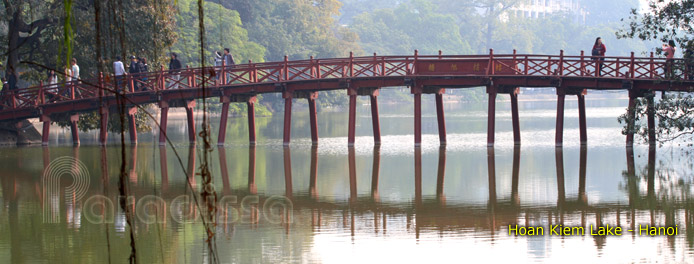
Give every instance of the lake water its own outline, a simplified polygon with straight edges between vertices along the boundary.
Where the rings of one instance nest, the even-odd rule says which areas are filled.
[[[209,166],[220,205],[214,235],[219,263],[286,263],[561,262],[694,262],[694,231],[691,207],[693,163],[689,152],[675,143],[652,149],[642,143],[627,149],[617,117],[625,111],[626,99],[604,99],[605,95],[589,93],[587,100],[588,146],[580,147],[576,97],[567,97],[564,148],[554,148],[556,101],[520,101],[522,145],[514,148],[509,101],[497,101],[496,147],[486,148],[486,103],[446,103],[448,145],[439,147],[433,96],[423,96],[423,147],[413,148],[412,104],[380,104],[382,146],[373,147],[369,105],[359,105],[356,148],[347,148],[347,111],[321,111],[318,115],[320,144],[312,148],[306,107],[295,103],[291,148],[282,147],[282,113],[272,117],[257,117],[258,146],[248,146],[246,118],[230,118],[226,145],[208,152]],[[121,151],[118,134],[109,134],[111,142],[105,149],[96,145],[96,132],[81,133],[82,147],[72,147],[68,130],[52,128],[51,147],[5,148],[1,150],[0,197],[0,263],[125,263],[130,253],[130,231],[118,200]],[[140,133],[138,146],[125,145],[124,183],[131,197],[122,201],[135,212],[133,233],[139,263],[207,263],[210,254],[205,230],[190,188],[199,194],[203,181],[197,174],[204,155],[200,144],[190,148],[184,119],[169,120],[168,132],[175,146],[158,147],[156,133]],[[650,236],[638,233],[639,225],[676,226],[677,236]],[[509,236],[509,226],[545,227],[543,236]],[[585,234],[562,236],[548,234],[550,224],[585,228]],[[622,227],[622,235],[591,236],[590,226]],[[216,142],[217,118],[213,118],[213,142]],[[380,99],[394,95],[384,90]],[[534,97],[522,94],[521,99]]]

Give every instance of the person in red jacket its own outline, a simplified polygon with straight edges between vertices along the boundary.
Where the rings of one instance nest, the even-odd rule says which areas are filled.
[[[601,74],[606,48],[602,41],[600,37],[597,37],[595,41],[594,45],[592,49],[592,59],[600,62],[597,62],[597,75],[601,77]]]

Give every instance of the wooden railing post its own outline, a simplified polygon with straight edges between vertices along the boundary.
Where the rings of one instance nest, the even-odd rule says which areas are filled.
[[[620,59],[619,56],[616,60],[615,73],[615,77],[620,77],[620,73],[621,67],[620,63]]]
[[[585,61],[584,52],[585,51],[581,50],[580,55],[581,56],[580,63],[580,76],[584,76],[585,74]]]
[[[249,59],[248,61],[249,65],[251,68],[251,73],[250,71],[251,76],[249,76],[250,81],[253,83],[257,82],[257,71],[256,66],[257,65],[253,64],[252,60]]]
[[[353,52],[350,51],[349,64],[348,63],[349,73],[349,77],[353,77],[354,64],[353,66],[354,61]]]
[[[70,83],[70,95],[72,100],[76,99],[75,98],[75,82],[71,80],[69,81]]]
[[[372,72],[374,77],[377,76],[378,76],[377,57],[377,53],[374,52],[373,55],[373,59]]]
[[[284,57],[284,63],[283,67],[284,75],[284,80],[287,81],[289,80],[288,63],[288,57],[286,54]]]
[[[559,67],[558,66],[559,70],[558,76],[563,76],[564,64],[564,50],[560,50],[560,54]]]
[[[105,95],[104,88],[105,90],[104,83],[103,72],[99,72],[98,83],[98,95],[99,97],[103,97]]]
[[[381,57],[381,74],[382,76],[386,76],[386,59],[385,57]]]
[[[35,106],[39,105],[39,103],[42,104],[46,103],[45,102],[45,97],[44,92],[45,90],[43,81],[40,81],[39,84],[39,95],[36,101],[35,102]]]
[[[516,55],[517,53],[516,49],[513,49],[513,59],[512,64],[511,66],[514,71],[515,74],[518,74],[517,60],[517,56]]]
[[[630,74],[629,74],[632,79],[635,77],[635,61],[634,52],[631,52],[631,57],[630,70]]]
[[[226,85],[226,73],[225,75],[226,66],[225,59],[222,59],[222,63],[221,68],[219,71],[219,75],[221,75],[222,76],[218,76],[218,80],[220,80],[223,85]]]
[[[419,50],[415,49],[414,54],[413,66],[411,70],[412,70],[411,74],[416,74],[416,66],[418,59],[418,51]]]
[[[320,79],[321,78],[322,78],[321,74],[320,63],[320,59],[317,59],[315,62],[315,68],[316,74],[316,78]]]
[[[487,75],[494,75],[495,73],[494,65],[493,60],[493,49],[490,49],[489,56],[489,60],[488,64]]]
[[[529,59],[527,55],[524,58],[524,75],[528,76],[528,72],[529,62],[528,64]]]
[[[441,60],[442,58],[442,51],[440,50],[438,50],[438,59]]]
[[[188,88],[193,87],[193,83],[191,78],[193,78],[192,74],[189,73],[191,73],[190,69],[190,65],[186,65],[186,73],[189,75],[186,77]]]
[[[159,90],[166,90],[166,82],[164,70],[164,66],[162,64],[160,67],[160,70],[158,74],[158,78],[159,84],[158,82]]]
[[[654,54],[652,51],[650,54],[650,70],[650,74],[649,74],[651,79],[655,78],[654,77],[655,68],[654,61]]]
[[[309,63],[310,73],[311,79],[316,79],[315,73],[314,62],[314,57],[312,56],[310,56],[310,65]]]

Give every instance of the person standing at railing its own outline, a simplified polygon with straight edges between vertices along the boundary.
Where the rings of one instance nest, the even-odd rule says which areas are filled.
[[[223,59],[222,52],[218,51],[216,51],[214,60],[215,64],[216,72],[215,76],[215,80],[218,80],[220,75],[221,71],[219,70],[223,64]]]
[[[178,60],[177,55],[176,53],[171,53],[171,59],[169,63],[169,72],[171,76],[172,82],[171,89],[178,89],[179,85],[180,74],[180,70],[182,66],[181,62]]]
[[[137,77],[139,72],[140,72],[139,64],[137,58],[134,56],[130,56],[131,62],[129,66],[129,73],[131,74],[132,80],[133,91],[137,91],[139,86],[138,82],[136,78]],[[127,84],[130,85],[130,84],[131,83]]]
[[[694,80],[694,40],[690,40],[686,48],[686,50],[684,56],[686,68],[687,75],[687,79],[690,80]]]
[[[673,69],[674,55],[676,51],[675,42],[672,40],[668,40],[668,44],[664,44],[662,45],[662,49],[666,56],[665,74],[665,78],[668,79],[673,77]]]
[[[591,54],[592,56],[592,60],[596,61],[596,66],[597,76],[601,76],[602,72],[603,63],[605,59],[606,46],[602,43],[601,37],[597,37],[593,46]]]
[[[140,58],[138,64],[139,69],[141,77],[143,84],[146,84],[148,80],[147,74],[149,70],[148,71],[148,67],[147,60],[144,58]],[[143,91],[147,89],[146,85],[141,85],[141,90]]]
[[[54,70],[50,69],[48,73],[48,81],[47,79],[48,88],[44,91],[46,92],[45,97],[50,100],[54,98],[58,91],[58,77]]]
[[[76,87],[79,83],[80,75],[80,71],[76,58],[71,58],[70,76],[71,85],[74,87],[75,95],[76,96],[80,96],[81,94],[80,90]]]
[[[116,60],[113,64],[115,78],[116,84],[116,92],[121,91],[121,87],[123,83],[124,76],[128,74],[125,71],[123,63],[121,61],[121,57],[117,55]]]

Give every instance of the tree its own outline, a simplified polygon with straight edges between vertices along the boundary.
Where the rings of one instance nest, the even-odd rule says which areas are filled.
[[[649,0],[647,11],[640,14],[636,9],[632,9],[631,14],[624,28],[616,34],[621,38],[637,38],[643,40],[660,40],[664,42],[674,39],[681,49],[694,49],[694,24],[694,0],[671,1],[667,2],[656,0]],[[674,96],[668,95],[663,95],[662,99],[656,102],[654,108],[658,123],[657,132],[661,135],[657,138],[660,142],[672,140],[682,136],[694,134],[694,97],[689,93],[681,93]],[[645,138],[643,117],[647,112],[647,99],[639,99],[636,104],[635,111],[636,115],[634,128],[625,127],[624,132],[637,132]],[[628,114],[621,116],[620,121],[629,123]],[[691,64],[692,58],[688,58]]]
[[[215,51],[221,51],[225,48],[230,48],[230,51],[234,56],[236,63],[243,63],[251,60],[254,62],[264,62],[265,48],[259,44],[249,40],[248,33],[242,26],[239,12],[228,9],[221,5],[207,1],[204,6],[206,43],[204,44],[208,65],[213,65],[214,62],[213,57]],[[197,1],[191,0],[178,0],[178,13],[176,22],[178,29],[178,40],[170,50],[179,54],[179,58],[183,63],[192,66],[200,66],[198,22]]]
[[[12,68],[18,71],[20,58],[30,58],[39,51],[42,38],[45,34],[46,29],[50,27],[56,27],[56,20],[51,14],[56,12],[61,2],[57,1],[29,0],[2,0],[4,15],[0,22],[7,25],[7,31],[5,36],[0,35],[1,40],[8,44],[4,48],[2,54],[6,56],[7,61],[5,67],[8,69]]]
[[[394,8],[376,10],[370,13],[364,13],[355,17],[350,28],[359,34],[362,47],[368,51],[372,51],[382,54],[410,54],[417,48],[421,54],[436,54],[440,49],[448,54],[462,54],[472,52],[469,43],[463,39],[453,16],[436,12],[435,5],[428,1],[422,0],[416,0],[409,3],[401,4]]]

